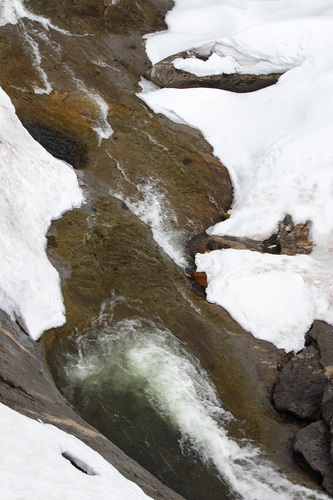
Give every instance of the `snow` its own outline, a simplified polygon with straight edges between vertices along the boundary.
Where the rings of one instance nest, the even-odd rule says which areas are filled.
[[[34,14],[26,8],[22,0],[0,0],[0,26],[4,26],[7,24],[17,24],[21,19],[25,18],[40,24],[46,29],[44,30],[52,29],[61,33],[66,34],[71,34],[65,30],[61,29],[54,25],[52,23],[48,18]]]
[[[60,277],[48,260],[45,252],[46,242],[45,235],[52,220],[60,217],[65,211],[78,206],[84,201],[74,170],[67,164],[54,158],[32,138],[16,116],[14,108],[5,92],[0,88],[0,233],[1,237],[0,256],[1,261],[0,274],[0,307],[13,318],[19,318],[31,336],[36,339],[48,328],[59,326],[65,322],[64,307],[60,287]]]
[[[126,479],[110,464],[97,453],[73,436],[51,425],[41,423],[24,416],[0,403],[0,440],[1,456],[0,461],[1,477],[0,500],[26,500],[30,499],[39,500],[49,499],[88,500],[94,499],[125,500],[143,500],[148,498],[137,485]],[[71,460],[87,473],[85,473],[73,466]]]
[[[197,360],[190,355],[183,344],[168,329],[162,329],[152,321],[144,321],[139,317],[114,321],[114,311],[117,303],[125,303],[127,298],[118,296],[103,304],[101,314],[77,341],[77,350],[75,355],[68,355],[64,365],[68,383],[65,391],[68,396],[78,387],[82,389],[82,397],[88,397],[94,393],[97,379],[102,386],[113,386],[124,398],[129,392],[136,394],[140,400],[153,408],[155,412],[181,434],[179,444],[184,454],[193,453],[209,468],[214,465],[216,475],[228,484],[233,494],[225,495],[221,494],[221,498],[234,498],[248,500],[329,500],[327,495],[293,483],[265,457],[264,453],[245,438],[236,440],[229,435],[228,428],[230,422],[236,423],[232,414],[224,409],[219,399],[213,384]],[[100,334],[92,346],[91,339],[96,333],[96,329]]]
[[[150,91],[146,85],[141,97],[156,112],[163,113],[170,118],[198,128],[214,148],[214,153],[228,169],[234,186],[234,200],[229,219],[209,229],[210,234],[227,235],[264,239],[276,232],[279,222],[289,213],[295,224],[310,220],[312,224],[310,236],[316,246],[310,256],[263,255],[248,251],[224,250],[196,256],[197,269],[208,274],[207,299],[226,308],[239,323],[256,337],[269,340],[282,349],[296,351],[302,347],[304,334],[314,319],[321,319],[333,324],[333,293],[331,282],[333,267],[333,94],[333,64],[331,56],[333,37],[333,8],[330,1],[323,0],[314,4],[305,0],[192,1],[176,0],[175,8],[167,15],[168,31],[147,37],[147,50],[152,62],[181,51],[195,48],[186,59],[176,61],[175,65],[202,76],[207,65],[207,74],[234,71],[254,74],[287,71],[275,85],[252,93],[238,94],[216,89],[165,89]],[[206,62],[194,57],[194,52],[209,58]]]

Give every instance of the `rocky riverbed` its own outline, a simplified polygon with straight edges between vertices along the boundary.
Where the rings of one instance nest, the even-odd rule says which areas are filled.
[[[291,357],[266,342],[257,340],[239,327],[224,310],[205,301],[204,292],[193,285],[193,256],[185,244],[214,223],[223,219],[232,202],[232,187],[227,171],[212,154],[212,149],[198,131],[154,114],[137,96],[140,79],[147,76],[151,67],[145,53],[142,35],[165,27],[164,17],[172,3],[168,1],[145,0],[139,3],[126,0],[118,3],[88,0],[59,2],[31,0],[25,4],[36,14],[50,18],[59,29],[45,30],[39,22],[23,19],[17,24],[0,27],[1,85],[11,98],[21,120],[33,136],[53,154],[72,164],[77,171],[87,202],[81,209],[67,213],[52,225],[48,234],[48,256],[60,273],[67,317],[66,325],[43,334],[41,344],[56,384],[64,385],[62,366],[64,352],[75,353],[77,336],[83,335],[108,301],[115,301],[114,322],[135,317],[151,320],[171,331],[201,363],[215,385],[224,408],[234,415],[236,423],[229,425],[233,437],[251,439],[294,482],[313,486],[312,479],[300,469],[293,459],[293,444],[297,433],[296,449],[304,455],[300,437],[307,428],[291,417],[289,409],[277,405],[278,389],[285,367],[274,390],[277,376]],[[19,328],[3,315],[1,333],[2,358],[0,384],[2,402],[25,414],[54,424],[73,433],[97,450],[154,498],[180,498],[161,485],[73,412],[58,393],[46,368],[39,346],[34,345]],[[185,498],[207,498],[207,489],[212,480],[206,471],[198,478],[195,473],[177,479],[154,470],[154,474]],[[74,410],[116,443],[117,437],[104,415],[85,407],[79,397]],[[328,403],[325,410],[314,410],[320,440],[331,419]],[[290,244],[311,248],[304,226]],[[281,237],[284,227],[282,222],[274,241],[284,249],[290,239]],[[210,498],[221,498],[218,481],[211,486]],[[275,404],[289,415],[287,419],[271,403],[273,392]],[[322,364],[318,378],[323,381],[327,367]],[[325,390],[324,400],[329,402],[329,389]],[[326,478],[324,485],[330,491],[330,481]],[[133,452],[134,458],[140,459],[141,452]],[[19,358],[22,371],[16,370]]]

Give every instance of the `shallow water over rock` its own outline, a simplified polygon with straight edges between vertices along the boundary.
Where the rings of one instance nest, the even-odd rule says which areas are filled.
[[[238,326],[223,310],[206,302],[203,294],[194,289],[187,271],[193,270],[192,257],[186,253],[186,241],[221,219],[232,203],[232,186],[226,170],[213,156],[211,148],[197,131],[154,114],[136,95],[140,91],[139,82],[150,66],[144,50],[142,35],[152,30],[165,28],[163,18],[171,2],[147,0],[139,3],[127,1],[106,5],[103,1],[58,2],[31,0],[25,5],[37,14],[49,17],[58,29],[45,29],[40,23],[27,19],[1,28],[0,83],[13,100],[19,116],[30,132],[55,155],[71,163],[77,170],[87,202],[81,209],[65,214],[62,219],[53,223],[48,235],[49,258],[59,270],[62,280],[67,322],[63,327],[44,334],[41,341],[56,382],[81,415],[187,498],[208,498],[220,498],[228,494],[213,468],[203,466],[194,450],[190,456],[178,446],[179,433],[142,401],[146,421],[150,419],[157,430],[145,443],[146,422],[137,429],[130,414],[138,412],[138,397],[125,398],[116,391],[117,387],[96,389],[99,404],[82,396],[85,389],[78,384],[70,393],[63,368],[65,357],[79,353],[77,339],[85,336],[100,315],[102,306],[112,300],[118,304],[112,311],[111,326],[140,317],[142,321],[151,321],[174,335],[209,374],[225,410],[232,412],[236,420],[228,424],[230,435],[239,439],[246,437],[262,447],[263,451],[297,482],[307,481],[292,463],[289,446],[298,427],[292,423],[286,424],[270,405],[269,395],[276,376],[276,364],[284,360],[285,354],[266,343],[255,340]],[[166,459],[166,475],[156,464],[155,452]],[[155,437],[159,434],[165,435],[164,445]],[[148,457],[148,450],[154,446],[156,450]],[[173,475],[176,461],[179,465],[177,474]],[[115,421],[119,430],[115,434]]]

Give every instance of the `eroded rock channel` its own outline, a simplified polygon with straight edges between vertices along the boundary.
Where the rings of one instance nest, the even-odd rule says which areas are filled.
[[[1,342],[4,348],[1,375],[2,401],[24,413],[67,429],[96,449],[154,498],[218,499],[235,497],[226,484],[217,475],[214,466],[203,462],[199,452],[188,447],[177,428],[154,411],[143,397],[147,383],[120,377],[142,331],[152,330],[174,336],[179,352],[187,352],[209,375],[224,409],[235,417],[228,422],[228,431],[233,438],[252,440],[293,482],[313,486],[312,480],[298,468],[292,457],[292,444],[300,425],[295,421],[286,421],[270,402],[278,370],[288,359],[287,355],[266,342],[256,340],[236,324],[224,310],[206,302],[203,294],[193,287],[188,273],[194,269],[185,244],[224,216],[232,202],[232,187],[227,171],[212,154],[212,150],[198,131],[156,115],[137,97],[140,80],[151,68],[144,49],[143,34],[165,27],[164,17],[172,2],[147,0],[141,2],[65,1],[59,2],[31,0],[25,3],[34,13],[48,17],[59,30],[45,30],[38,22],[27,19],[1,28],[1,85],[10,96],[22,121],[33,136],[55,155],[72,164],[77,171],[87,202],[81,209],[70,212],[52,224],[48,236],[48,256],[60,273],[67,317],[66,325],[43,334],[41,344],[55,382],[79,416],[61,399],[44,365],[40,352],[7,317],[2,319]],[[32,357],[24,383],[15,375],[16,355],[25,362]],[[109,439],[177,493],[171,492],[111,444]],[[125,327],[127,344],[100,343],[101,336],[117,339]],[[97,367],[97,375],[89,380],[90,371],[96,357],[104,359],[104,365]],[[38,47],[41,61],[34,59],[29,36]]]

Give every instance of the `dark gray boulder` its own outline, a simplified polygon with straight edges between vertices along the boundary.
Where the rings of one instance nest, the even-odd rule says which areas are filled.
[[[273,395],[273,402],[277,409],[302,420],[318,420],[303,428],[297,433],[294,445],[294,450],[297,455],[301,455],[310,468],[321,477],[323,486],[333,496],[333,450],[332,446],[333,424],[333,327],[322,321],[315,321],[312,327],[306,336],[307,347],[300,352],[293,356],[278,376]]]
[[[320,353],[316,347],[310,346],[294,356],[279,374],[273,395],[273,400],[277,409],[298,418],[309,420],[317,420],[321,418],[321,403],[323,395],[325,383],[325,378],[324,371],[320,363]]]
[[[300,430],[296,436],[294,447],[295,452],[300,455],[305,461],[316,473],[320,475],[323,481],[323,486],[329,493],[333,494],[333,466],[330,457],[330,432],[328,427],[324,421],[320,420],[311,424]]]

